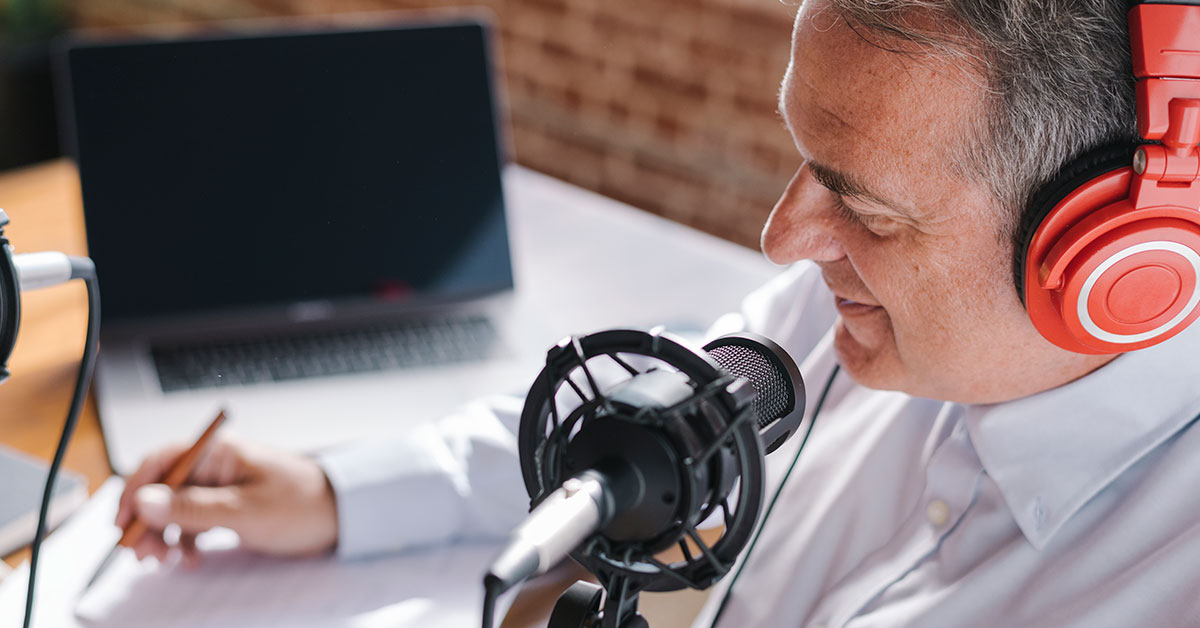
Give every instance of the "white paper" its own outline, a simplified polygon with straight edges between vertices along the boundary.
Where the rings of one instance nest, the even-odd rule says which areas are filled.
[[[122,551],[90,591],[80,599],[79,592],[120,534],[112,524],[122,484],[116,477],[105,483],[81,511],[46,541],[39,569],[34,626],[120,628],[172,626],[190,627],[269,626],[374,628],[378,626],[435,628],[440,627],[476,628],[481,622],[482,574],[500,549],[498,545],[482,544],[452,546],[347,562],[331,556],[308,558],[270,558],[236,549],[236,534],[221,529],[201,536],[198,542],[205,550],[204,564],[192,571],[177,565],[159,565],[152,560],[138,562],[129,551]],[[19,626],[22,614],[29,567],[25,564],[0,583],[0,626]],[[503,598],[496,617],[502,617],[512,595]]]

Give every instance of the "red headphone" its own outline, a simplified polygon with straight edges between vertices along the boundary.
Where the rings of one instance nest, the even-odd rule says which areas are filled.
[[[1200,316],[1200,134],[1200,4],[1138,4],[1127,13],[1136,87],[1138,133],[1147,143],[1135,147],[1111,145],[1073,160],[1033,197],[1018,233],[1015,266],[1018,291],[1037,330],[1055,345],[1078,353],[1109,354],[1144,348],[1173,337]]]

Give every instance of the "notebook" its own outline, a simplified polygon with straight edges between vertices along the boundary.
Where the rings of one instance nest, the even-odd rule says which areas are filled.
[[[167,626],[193,628],[253,627],[444,628],[475,628],[481,621],[483,572],[500,550],[497,544],[471,544],[440,546],[352,561],[328,555],[297,558],[267,557],[236,549],[236,534],[221,528],[200,536],[197,544],[207,552],[202,566],[191,571],[174,564],[159,565],[153,560],[138,562],[130,552],[123,552],[86,594],[79,595],[89,577],[121,533],[112,523],[124,481],[114,476],[95,492],[94,498],[47,543],[38,573],[39,579],[34,625],[70,628],[77,626],[133,628]],[[23,612],[28,568],[25,564],[0,584],[0,626],[16,626]],[[497,612],[501,618],[516,594],[513,590],[498,601]]]
[[[48,470],[48,464],[28,455],[0,445],[0,503],[0,555],[6,555],[31,543],[35,533],[39,508]],[[62,469],[59,474],[49,512],[49,529],[53,528],[88,499],[87,483],[81,475]]]

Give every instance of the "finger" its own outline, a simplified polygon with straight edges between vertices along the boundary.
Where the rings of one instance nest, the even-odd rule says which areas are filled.
[[[202,451],[195,467],[189,478],[189,483],[202,486],[221,486],[235,483],[240,479],[241,471],[243,467],[240,453],[241,445],[234,441],[229,440],[224,434],[217,437],[206,447]]]
[[[119,527],[125,527],[133,516],[133,495],[140,486],[156,481],[161,478],[169,467],[184,451],[185,447],[181,445],[172,445],[164,448],[152,454],[145,459],[136,471],[127,477],[125,486],[119,501],[119,505],[115,523]]]
[[[136,557],[139,561],[143,560],[152,553],[150,548],[149,541],[145,539],[140,540],[131,548],[134,552]]]
[[[181,562],[184,567],[188,569],[193,569],[199,566],[201,562],[201,556],[196,547],[196,533],[182,533],[180,537],[178,546],[181,552]]]
[[[224,435],[218,435],[206,446],[202,448],[196,462],[189,477],[189,483],[198,485],[207,486],[219,485],[218,477],[223,464],[224,458],[228,456],[231,446],[224,437]]]
[[[244,475],[243,471],[246,466],[237,446],[231,444],[224,450],[224,454],[221,458],[218,473],[218,481],[221,485],[225,485],[235,483]]]
[[[135,544],[134,548],[135,554],[139,560],[143,560],[147,557],[154,557],[160,562],[164,562],[169,549],[158,530],[146,534]]]
[[[137,515],[151,527],[163,529],[170,524],[178,524],[183,532],[198,533],[216,526],[228,527],[237,530],[244,518],[241,506],[241,490],[237,487],[184,487],[175,491],[162,484],[150,484],[139,488],[135,496]]]

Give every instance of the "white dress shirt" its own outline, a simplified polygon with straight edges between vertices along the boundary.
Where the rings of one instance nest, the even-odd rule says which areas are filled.
[[[864,388],[838,374],[805,449],[740,576],[717,625],[722,628],[779,627],[1147,626],[1200,627],[1200,429],[1191,429],[1200,413],[1200,325],[1161,345],[1123,356],[1080,380],[1024,399],[986,406],[966,406]],[[338,496],[339,550],[345,557],[467,537],[500,537],[525,514],[528,504],[517,464],[514,434],[521,400],[500,398],[471,405],[461,413],[411,436],[332,452],[320,459]],[[835,364],[830,329],[837,312],[815,266],[801,262],[746,299],[742,314],[721,320],[714,330],[750,329],[774,339],[800,360],[809,391],[809,413]],[[768,457],[769,497],[795,454],[797,440]],[[729,576],[720,583],[694,625],[707,628],[731,585]]]

